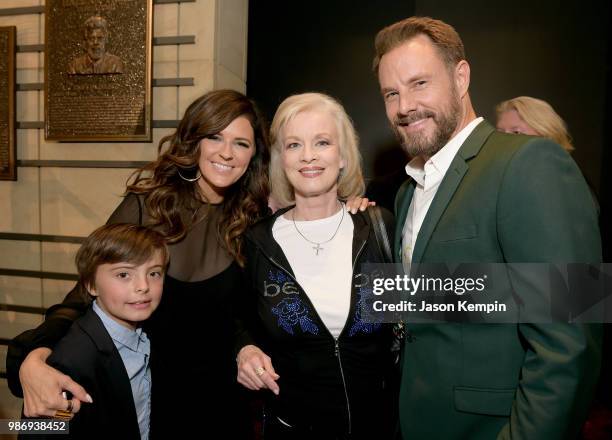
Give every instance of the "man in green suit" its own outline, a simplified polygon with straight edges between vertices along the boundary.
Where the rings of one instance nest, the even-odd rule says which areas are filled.
[[[377,34],[374,68],[377,72],[388,118],[406,151],[413,158],[405,168],[409,176],[396,197],[397,224],[395,254],[405,263],[601,263],[601,247],[596,210],[588,188],[576,164],[560,146],[543,138],[498,133],[488,122],[476,117],[469,95],[470,69],[459,34],[448,24],[431,18],[413,17],[387,27]],[[542,324],[406,324],[409,335],[404,344],[400,398],[400,426],[404,439],[491,439],[498,438],[540,440],[576,438],[586,415],[599,373],[602,326],[559,323]],[[529,286],[509,273],[506,289],[528,300]]]

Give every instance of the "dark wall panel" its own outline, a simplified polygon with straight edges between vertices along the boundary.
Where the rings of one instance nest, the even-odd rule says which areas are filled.
[[[413,14],[415,1],[379,0],[375,1],[321,0],[298,1],[252,0],[249,6],[249,43],[247,85],[248,94],[256,99],[271,120],[277,106],[283,99],[291,94],[314,91],[327,93],[337,98],[343,103],[354,122],[360,136],[366,176],[379,175],[404,162],[404,155],[397,146],[391,130],[388,125],[376,78],[371,70],[374,36],[382,27]]]

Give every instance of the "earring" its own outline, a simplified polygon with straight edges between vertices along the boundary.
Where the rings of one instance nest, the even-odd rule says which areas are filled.
[[[181,173],[180,169],[177,169],[177,172],[181,179],[188,182],[195,182],[200,179],[201,175],[201,171],[198,169],[196,176],[193,178],[187,178],[181,174]]]

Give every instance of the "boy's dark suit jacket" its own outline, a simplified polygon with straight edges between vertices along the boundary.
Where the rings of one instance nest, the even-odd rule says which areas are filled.
[[[140,439],[140,432],[129,378],[121,357],[105,327],[93,309],[89,308],[85,314],[74,323],[67,334],[54,348],[47,361],[48,364],[68,375],[75,381],[83,386],[92,397],[93,404],[83,403],[80,410],[70,423],[70,436],[61,435],[60,438],[99,439]],[[32,437],[24,436],[19,437],[39,440],[45,436],[37,435]],[[58,436],[49,436],[50,439],[58,439]]]

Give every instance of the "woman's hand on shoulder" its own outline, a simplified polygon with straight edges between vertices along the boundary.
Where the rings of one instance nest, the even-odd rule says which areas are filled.
[[[51,354],[51,350],[47,348],[38,348],[29,353],[20,368],[19,375],[24,397],[24,416],[29,417],[52,417],[60,410],[76,413],[80,410],[81,402],[87,402],[92,403],[92,399],[82,386],[76,383],[71,378],[46,364],[47,357]],[[70,402],[63,395],[63,391],[69,391],[73,396]]]
[[[275,371],[271,362],[271,358],[255,345],[246,345],[240,351],[237,356],[238,372],[237,378],[238,382],[247,388],[253,390],[268,389],[272,391],[275,395],[279,395],[279,387],[276,382],[280,376]]]
[[[370,206],[375,206],[377,202],[371,201],[365,197],[356,197],[346,201],[347,210],[353,214],[355,214],[359,211],[364,211]]]

